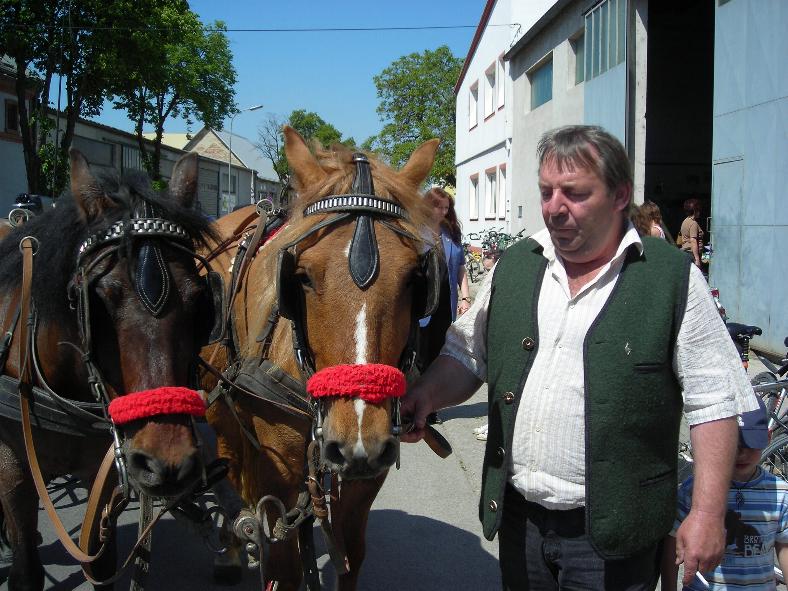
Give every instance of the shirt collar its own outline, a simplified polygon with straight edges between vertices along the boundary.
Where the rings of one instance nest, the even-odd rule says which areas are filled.
[[[623,237],[612,260],[616,260],[623,257],[628,248],[634,244],[637,249],[640,256],[643,252],[643,245],[640,236],[631,221],[627,220],[627,228]],[[551,263],[556,260],[556,252],[547,228],[545,228],[532,235],[532,239],[536,241],[543,249],[542,255]]]

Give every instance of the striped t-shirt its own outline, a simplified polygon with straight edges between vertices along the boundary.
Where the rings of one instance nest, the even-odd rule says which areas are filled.
[[[726,535],[725,555],[721,564],[712,571],[703,574],[709,583],[710,591],[735,590],[772,590],[776,588],[774,571],[775,559],[775,543],[788,543],[788,482],[758,468],[760,473],[748,483],[734,481],[728,493],[728,508],[725,521]],[[672,536],[690,510],[694,477],[690,476],[679,488],[678,501],[678,513]],[[696,578],[683,590],[704,591],[708,589]]]

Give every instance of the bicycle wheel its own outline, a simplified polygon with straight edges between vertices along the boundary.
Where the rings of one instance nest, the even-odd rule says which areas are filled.
[[[763,450],[760,461],[761,467],[772,474],[788,482],[788,433],[782,433],[772,440],[768,446]]]

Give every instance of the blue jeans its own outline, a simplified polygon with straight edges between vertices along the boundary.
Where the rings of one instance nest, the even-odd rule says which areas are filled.
[[[646,552],[621,560],[605,560],[597,554],[585,533],[585,510],[581,508],[565,511],[547,509],[535,503],[528,502],[511,485],[507,485],[502,523],[499,533],[499,557],[504,591],[564,591],[639,591],[654,590],[658,579],[659,550],[657,546]]]

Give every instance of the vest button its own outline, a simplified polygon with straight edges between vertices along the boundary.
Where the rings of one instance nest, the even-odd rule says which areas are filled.
[[[535,347],[536,342],[533,338],[529,337],[525,337],[522,341],[522,348],[527,351],[532,351]]]
[[[505,451],[503,447],[498,447],[496,451],[496,453],[499,459],[502,460],[505,458]]]
[[[498,506],[496,501],[495,500],[491,500],[488,505],[489,508],[491,512],[497,512]]]
[[[513,392],[507,392],[503,395],[503,399],[506,404],[512,404],[515,398]]]

